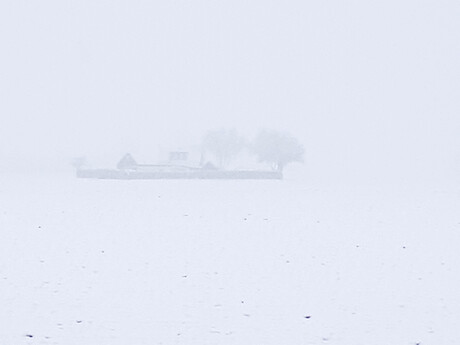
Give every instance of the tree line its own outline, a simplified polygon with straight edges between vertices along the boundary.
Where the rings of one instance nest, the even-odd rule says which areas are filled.
[[[275,170],[282,172],[286,165],[293,162],[302,162],[304,157],[304,148],[297,139],[287,133],[273,130],[262,130],[253,140],[249,141],[234,129],[220,129],[209,131],[203,136],[202,145],[203,152],[212,154],[215,158],[220,168],[224,168],[241,153],[243,149],[247,149],[256,156],[259,162],[268,163]]]

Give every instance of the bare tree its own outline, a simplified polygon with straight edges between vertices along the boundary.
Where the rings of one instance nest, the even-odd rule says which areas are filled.
[[[217,162],[220,168],[225,168],[235,157],[241,151],[244,146],[245,141],[243,137],[239,135],[235,129],[227,130],[229,129],[220,129],[207,132],[203,139],[202,146],[204,153],[209,153],[213,155]]]
[[[286,133],[275,131],[261,131],[253,142],[252,149],[257,156],[260,162],[266,162],[271,164],[272,168],[278,171],[282,172],[286,165],[292,162],[303,162],[304,148],[298,141],[298,140]]]

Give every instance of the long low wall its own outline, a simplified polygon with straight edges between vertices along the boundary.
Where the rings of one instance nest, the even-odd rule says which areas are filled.
[[[150,172],[128,171],[104,169],[84,169],[82,170],[77,170],[77,177],[82,178],[105,179],[120,179],[125,180],[148,179],[282,179],[283,177],[281,172],[271,171],[230,171],[208,170],[202,170],[186,172]]]

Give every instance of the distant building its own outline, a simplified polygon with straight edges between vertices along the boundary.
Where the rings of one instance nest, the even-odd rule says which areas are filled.
[[[128,153],[124,155],[117,165],[117,169],[129,172],[129,171],[144,172],[180,172],[193,171],[201,168],[196,165],[192,165],[188,160],[188,152],[184,151],[173,151],[169,153],[169,160],[164,162],[160,162],[156,164],[140,164],[136,162],[132,155]]]
[[[122,158],[118,163],[117,166],[117,168],[121,170],[125,170],[136,169],[136,168],[138,165],[136,161],[134,159],[131,154],[127,153]]]
[[[180,151],[173,151],[169,153],[169,161],[172,162],[186,162],[188,161],[189,153],[190,152]]]
[[[160,148],[158,155],[158,164],[176,165],[185,166],[195,168],[201,167],[203,165],[201,147],[192,146],[186,148],[182,147],[164,148]]]
[[[115,179],[212,179],[282,179],[282,173],[277,171],[249,170],[225,170],[219,169],[210,161],[205,162],[202,155],[200,161],[194,163],[190,162],[188,151],[170,151],[168,157],[170,159],[156,164],[138,164],[132,155],[128,153],[123,156],[117,165],[117,169],[85,169],[77,168],[76,172],[78,178]]]

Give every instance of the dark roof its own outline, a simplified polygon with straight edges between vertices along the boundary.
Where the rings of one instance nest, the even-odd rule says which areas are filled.
[[[128,153],[123,156],[123,158],[118,162],[117,167],[119,169],[125,169],[135,167],[138,165],[136,161],[134,159],[131,154]]]

